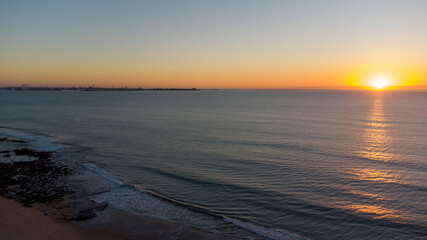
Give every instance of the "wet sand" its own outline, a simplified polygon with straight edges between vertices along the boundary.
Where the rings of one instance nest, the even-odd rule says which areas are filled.
[[[105,202],[96,202],[86,196],[92,192],[85,184],[81,184],[81,179],[83,175],[79,175],[79,166],[71,163],[56,160],[54,151],[40,151],[20,146],[28,142],[22,140],[0,138],[0,142],[19,144],[3,151],[3,157],[0,163],[0,197],[0,220],[0,239],[59,239],[63,240],[74,239],[169,239],[200,239],[213,240],[226,239],[221,235],[202,231],[180,223],[134,214],[116,209]]]
[[[0,197],[0,239],[15,239],[19,240],[42,239],[48,240],[52,239],[71,240],[79,239],[86,240],[95,240],[99,239],[114,240],[124,240],[129,238],[117,233],[104,229],[86,229],[79,225],[69,222],[54,220],[35,209],[22,206],[18,203],[14,201]]]
[[[155,239],[162,240],[160,239],[204,240],[221,240],[230,239],[229,237],[200,230],[184,224],[164,220],[140,215],[133,214],[128,212],[119,210],[114,208],[108,207],[97,217],[89,221],[85,221],[84,226],[92,228],[98,228],[103,227],[116,232],[124,233],[129,237],[133,239]]]
[[[114,214],[116,217],[107,220],[102,224],[91,225],[87,228],[72,222],[61,220],[55,220],[45,215],[40,211],[34,208],[25,207],[14,201],[0,197],[0,239],[15,239],[19,240],[40,239],[48,240],[52,239],[71,240],[77,239],[88,240],[99,240],[103,239],[108,240],[143,239],[153,240],[156,239],[191,239],[214,240],[226,239],[223,236],[205,232],[180,224],[142,216],[131,214],[117,210]]]

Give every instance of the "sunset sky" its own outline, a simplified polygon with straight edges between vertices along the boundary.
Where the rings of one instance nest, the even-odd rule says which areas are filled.
[[[33,86],[47,85],[51,86],[154,87],[239,88],[344,88],[368,85],[376,75],[387,76],[391,85],[424,88],[427,84],[427,0],[404,0],[264,1],[199,1],[112,1],[80,0],[70,1],[55,0],[51,1],[0,1],[0,86],[21,85],[25,83]]]

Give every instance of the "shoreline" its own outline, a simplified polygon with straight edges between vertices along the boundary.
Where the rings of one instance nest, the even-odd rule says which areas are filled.
[[[86,178],[77,177],[68,181],[89,190],[80,194],[73,194],[73,200],[84,196],[98,203],[105,202],[109,204],[102,212],[94,211],[98,216],[82,223],[99,221],[113,207],[127,212],[185,224],[209,232],[218,233],[231,238],[243,235],[234,230],[243,229],[270,239],[289,239],[290,233],[306,238],[339,238],[348,239],[366,236],[378,237],[382,236],[417,239],[426,236],[425,217],[422,206],[422,178],[425,174],[422,149],[415,155],[404,145],[398,144],[400,135],[408,137],[418,129],[409,123],[423,123],[420,108],[426,102],[426,95],[415,93],[376,96],[363,93],[296,93],[285,95],[280,92],[224,92],[201,94],[146,95],[117,93],[89,95],[71,92],[65,96],[59,94],[39,95],[4,94],[1,136],[17,139],[0,143],[0,151],[28,147],[41,151],[56,151],[56,161],[80,164]],[[395,150],[380,151],[386,157],[398,157],[401,161],[379,162],[366,154],[375,143],[353,140],[362,139],[377,130],[396,141]],[[372,117],[376,114],[379,106],[380,113],[390,118],[378,122],[389,127],[372,126]],[[332,126],[328,122],[335,115],[350,116]],[[387,178],[374,181],[369,175],[374,169]],[[423,143],[421,134],[412,142],[418,146]],[[318,109],[318,101],[332,104]],[[412,113],[414,118],[408,119],[400,112]],[[309,109],[313,114],[309,116],[301,113]],[[10,159],[20,159],[12,151]],[[265,127],[265,121],[271,121],[272,127]],[[349,142],[337,142],[342,136]],[[402,125],[402,132],[392,130]],[[384,109],[392,103],[396,103],[395,107]],[[319,146],[317,137],[324,140]],[[234,102],[231,106],[223,105],[228,102]],[[354,143],[349,150],[347,143]],[[15,142],[21,139],[29,143]],[[324,148],[336,144],[336,148]],[[247,115],[248,121],[240,120]],[[290,112],[285,115],[280,109]],[[353,109],[363,112],[363,116]],[[323,169],[318,173],[313,170]],[[401,198],[403,192],[407,197]]]
[[[222,235],[198,229],[186,224],[132,213],[114,207],[107,202],[97,202],[90,198],[94,190],[84,184],[90,179],[78,164],[57,159],[56,151],[46,151],[33,149],[28,146],[29,140],[12,137],[1,137],[0,142],[9,145],[7,149],[1,149],[0,160],[0,217],[0,235],[10,239],[126,239],[202,239],[211,240],[230,239]],[[95,192],[101,190],[95,188]]]
[[[167,198],[142,190],[135,186],[122,183],[114,174],[105,169],[99,167],[86,158],[84,154],[77,154],[82,150],[75,146],[59,143],[44,136],[36,135],[28,135],[24,133],[11,131],[1,133],[0,139],[0,196],[17,201],[24,206],[33,208],[53,219],[74,223],[87,228],[94,229],[105,228],[134,239],[235,239],[305,239],[296,234],[286,231],[278,231],[249,223],[236,219],[231,219],[190,208]]]
[[[0,220],[0,236],[5,239],[41,239],[52,240],[56,239],[71,240],[77,239],[88,240],[99,240],[103,239],[110,240],[125,240],[129,238],[119,233],[102,228],[92,229],[87,229],[80,225],[70,222],[55,220],[45,215],[40,211],[34,208],[24,207],[17,202],[0,196],[0,211],[1,215]]]
[[[121,211],[115,209],[117,217],[107,223],[99,224],[91,224],[87,226],[79,224],[73,221],[60,220],[52,218],[36,208],[23,206],[13,200],[0,197],[0,235],[6,239],[41,239],[52,240],[56,239],[71,240],[77,239],[88,240],[102,240],[100,239],[113,240],[142,239],[152,240],[157,239],[197,239],[216,240],[227,239],[225,237],[195,229],[175,223],[165,221],[148,217],[139,216]]]

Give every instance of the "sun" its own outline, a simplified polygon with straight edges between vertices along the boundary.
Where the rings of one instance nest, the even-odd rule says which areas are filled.
[[[392,81],[391,77],[383,75],[378,75],[380,76],[376,76],[371,79],[370,84],[374,89],[384,89],[390,86],[392,82]]]

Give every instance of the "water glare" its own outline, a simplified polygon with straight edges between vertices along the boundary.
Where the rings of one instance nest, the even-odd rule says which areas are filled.
[[[359,154],[362,158],[386,163],[390,161],[396,160],[397,156],[391,152],[393,139],[389,131],[389,125],[387,121],[382,93],[378,93],[375,98],[374,103],[368,116],[366,122],[366,131],[363,137],[363,144]],[[364,201],[348,203],[344,208],[359,214],[364,214],[369,216],[374,219],[385,219],[396,222],[401,222],[403,218],[399,212],[390,208],[387,203],[390,200],[383,196],[384,193],[376,193],[353,190],[349,192],[373,200],[368,202]],[[359,182],[376,182],[386,184],[400,183],[401,179],[398,173],[392,169],[388,169],[386,164],[369,164],[369,166],[352,167],[348,172],[350,177]]]

